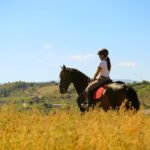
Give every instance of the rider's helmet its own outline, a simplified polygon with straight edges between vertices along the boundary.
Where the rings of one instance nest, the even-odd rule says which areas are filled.
[[[104,55],[104,57],[107,57],[109,53],[107,49],[103,48],[104,49],[100,49],[98,52],[98,55]]]

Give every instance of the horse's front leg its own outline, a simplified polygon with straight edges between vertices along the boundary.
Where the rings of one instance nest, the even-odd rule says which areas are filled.
[[[82,107],[87,104],[86,100],[86,96],[84,92],[80,94],[77,99],[77,103],[79,107],[81,112],[85,112],[86,110],[86,108]]]

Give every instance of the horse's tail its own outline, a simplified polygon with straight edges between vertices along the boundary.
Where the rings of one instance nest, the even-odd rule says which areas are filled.
[[[138,97],[136,92],[133,88],[129,86],[128,88],[127,86],[127,96],[129,100],[130,103],[131,101],[131,107],[137,110],[139,110],[140,106],[140,101],[139,103]]]

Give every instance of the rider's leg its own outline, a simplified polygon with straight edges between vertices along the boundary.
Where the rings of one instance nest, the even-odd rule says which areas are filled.
[[[88,106],[91,106],[92,102],[92,92],[97,89],[97,88],[101,86],[107,81],[108,81],[109,78],[98,78],[100,79],[96,80],[90,84],[88,86],[85,91],[87,96],[87,100]]]
[[[96,80],[89,85],[88,86],[85,91],[87,96],[87,102],[88,106],[91,106],[92,104],[92,92],[98,87],[99,83],[98,82],[100,81]]]

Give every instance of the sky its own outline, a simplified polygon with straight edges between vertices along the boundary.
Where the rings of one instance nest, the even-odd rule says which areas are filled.
[[[150,71],[149,67],[150,63],[150,0],[70,0],[0,0],[0,83],[20,81],[31,82],[45,82],[54,80],[59,81],[59,74],[62,65],[66,65],[67,67],[76,68],[92,78],[93,77],[99,63],[99,59],[97,55],[98,50],[102,48],[107,48],[109,51],[109,56],[111,60],[112,66],[110,77],[113,79],[128,79],[136,81],[146,80],[150,81]]]

